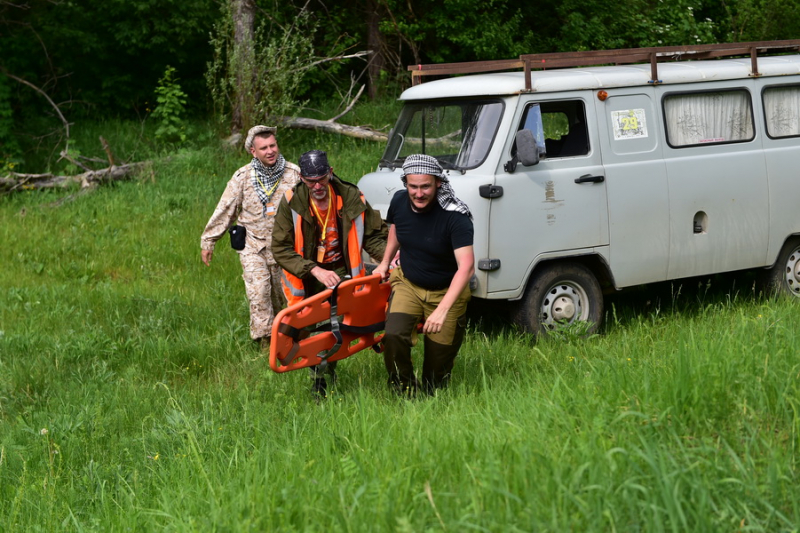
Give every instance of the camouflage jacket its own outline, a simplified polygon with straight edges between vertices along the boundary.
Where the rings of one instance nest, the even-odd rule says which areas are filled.
[[[299,167],[287,161],[281,181],[271,196],[271,200],[266,209],[261,202],[253,186],[252,174],[254,170],[250,163],[237,170],[229,181],[215,210],[208,222],[201,237],[201,249],[213,251],[216,243],[236,221],[246,228],[246,239],[245,248],[238,253],[257,253],[265,249],[268,264],[275,264],[271,249],[272,235],[277,208],[286,191],[290,190],[299,180]]]

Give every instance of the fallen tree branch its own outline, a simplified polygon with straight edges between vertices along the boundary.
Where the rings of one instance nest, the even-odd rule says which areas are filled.
[[[108,142],[104,137],[100,136],[99,139],[103,148],[106,153],[108,158],[109,166],[113,167],[116,164]]]
[[[141,168],[151,163],[147,161],[120,165],[116,165],[109,143],[100,135],[100,142],[107,156],[109,168],[94,170],[83,164],[80,160],[99,162],[105,162],[104,160],[95,158],[87,158],[79,155],[73,156],[65,149],[61,151],[60,156],[86,171],[76,175],[56,175],[51,173],[37,174],[10,173],[0,179],[0,193],[8,194],[22,190],[34,190],[60,188],[65,188],[77,183],[81,186],[81,191],[70,196],[67,200],[63,199],[58,202],[70,200],[85,193],[102,183],[124,180]]]
[[[150,163],[148,162],[138,162],[96,170],[92,170],[72,176],[56,175],[51,173],[39,174],[31,174],[11,173],[0,179],[0,191],[6,194],[22,190],[34,190],[60,188],[65,188],[77,183],[84,189],[96,187],[98,184],[127,179],[136,171]]]
[[[388,134],[363,126],[352,126],[324,120],[312,119],[308,118],[278,117],[276,120],[285,127],[296,129],[302,129],[319,131],[344,135],[361,139],[380,142],[385,142],[388,138]]]
[[[65,159],[87,172],[91,171],[92,169],[85,165],[75,158],[72,157],[66,149],[65,149],[60,152],[59,162],[61,159]]]

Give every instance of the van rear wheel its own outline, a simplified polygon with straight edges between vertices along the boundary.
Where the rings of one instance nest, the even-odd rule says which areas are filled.
[[[532,278],[516,313],[516,322],[525,330],[537,335],[546,335],[557,330],[568,328],[573,324],[583,322],[586,328],[580,332],[587,334],[594,333],[599,327],[603,312],[603,298],[599,283],[591,271],[585,266],[579,263],[558,263],[543,266]]]
[[[796,237],[788,240],[781,251],[775,264],[773,267],[765,271],[764,280],[764,285],[768,295],[781,296],[786,296],[790,295],[795,297],[800,298],[800,238]]]

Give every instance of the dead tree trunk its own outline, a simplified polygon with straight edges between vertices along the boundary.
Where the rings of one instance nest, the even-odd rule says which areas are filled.
[[[6,194],[19,191],[59,188],[65,188],[77,183],[83,188],[93,188],[99,184],[126,179],[139,169],[148,164],[148,162],[139,162],[95,170],[90,170],[80,174],[70,176],[66,175],[55,175],[51,173],[39,174],[32,174],[10,173],[4,177],[0,178],[0,190]]]
[[[379,24],[381,19],[379,3],[375,0],[366,0],[367,40],[367,45],[368,49],[371,53],[368,65],[368,95],[370,100],[374,100],[378,96],[377,89],[381,71],[384,67],[383,42]]]
[[[255,0],[231,0],[231,13],[233,18],[234,34],[234,43],[232,53],[237,56],[233,64],[244,65],[250,65],[249,57],[253,55],[255,18]],[[248,89],[252,87],[252,81],[244,78],[254,74],[247,69],[239,68],[236,72],[238,90],[235,95],[235,99],[232,105],[231,133],[238,133],[243,129],[245,120],[244,114],[247,108],[246,101]]]
[[[288,128],[312,130],[344,135],[361,139],[380,142],[384,142],[388,139],[388,135],[364,126],[352,126],[329,121],[306,118],[280,117],[276,119],[283,126]]]

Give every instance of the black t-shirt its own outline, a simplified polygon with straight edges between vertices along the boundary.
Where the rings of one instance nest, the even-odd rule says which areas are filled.
[[[453,250],[473,245],[473,224],[469,217],[461,213],[442,209],[435,198],[431,210],[421,213],[413,212],[407,190],[403,189],[396,193],[391,201],[387,215],[386,222],[395,226],[396,235],[400,245],[400,263],[405,277],[418,286],[430,290],[439,290],[448,288],[458,268]]]

